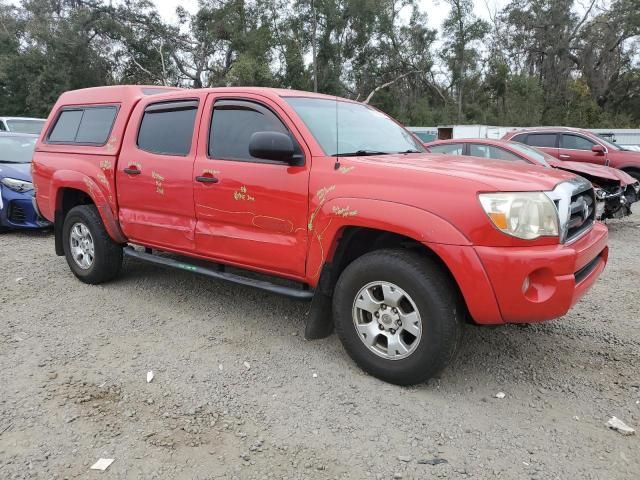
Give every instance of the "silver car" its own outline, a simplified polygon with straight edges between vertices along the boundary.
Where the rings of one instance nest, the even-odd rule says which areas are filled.
[[[0,132],[7,132],[31,134],[39,134],[44,126],[46,120],[44,119],[24,117],[4,117],[0,116]]]

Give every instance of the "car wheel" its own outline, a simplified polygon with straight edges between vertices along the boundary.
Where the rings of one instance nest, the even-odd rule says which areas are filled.
[[[85,283],[92,284],[98,284],[111,280],[119,274],[122,264],[123,256],[122,247],[110,238],[103,224],[96,207],[92,205],[83,205],[72,208],[65,218],[63,226],[63,245],[66,259],[68,264],[75,276]]]
[[[628,174],[636,179],[636,180],[640,181],[640,169],[635,169],[631,168],[633,169],[625,169],[624,171]]]
[[[403,250],[380,250],[366,254],[352,262],[342,273],[335,287],[333,305],[336,330],[347,352],[363,370],[385,381],[400,385],[409,385],[423,382],[439,373],[453,358],[461,339],[463,311],[461,298],[456,286],[448,273],[434,260],[423,255]]]

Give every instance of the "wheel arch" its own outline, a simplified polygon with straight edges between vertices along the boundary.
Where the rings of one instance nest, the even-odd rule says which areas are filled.
[[[310,281],[316,289],[305,331],[307,339],[322,338],[330,334],[333,328],[331,316],[331,300],[334,288],[341,273],[351,262],[365,254],[377,250],[391,248],[408,249],[429,257],[437,263],[450,279],[462,298],[466,308],[465,298],[456,277],[448,265],[435,250],[429,247],[427,243],[438,243],[469,246],[471,242],[459,230],[442,218],[430,212],[406,205],[376,200],[346,199],[328,201],[309,225],[311,242],[307,265]]]
[[[64,170],[60,170],[55,172],[52,182],[54,186],[55,195],[53,200],[54,212],[55,249],[57,255],[64,255],[62,244],[62,225],[67,214],[74,206],[91,204],[95,205],[109,236],[117,243],[126,243],[126,238],[120,228],[116,218],[104,194],[96,182],[90,177],[79,172]]]

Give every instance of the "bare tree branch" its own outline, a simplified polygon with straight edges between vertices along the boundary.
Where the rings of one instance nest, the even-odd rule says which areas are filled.
[[[363,102],[364,104],[368,104],[376,93],[379,91],[392,85],[398,81],[410,75],[418,73],[424,73],[421,71],[415,70],[417,71],[413,71],[407,72],[399,76],[394,79],[379,86],[374,89],[367,97]]]

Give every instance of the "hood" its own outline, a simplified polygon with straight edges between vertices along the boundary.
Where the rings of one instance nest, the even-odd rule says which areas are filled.
[[[574,174],[540,166],[516,162],[508,162],[497,160],[477,159],[473,157],[439,154],[424,154],[405,154],[358,157],[357,162],[394,167],[399,170],[402,180],[406,183],[407,176],[420,172],[449,177],[455,177],[467,180],[478,184],[479,190],[492,191],[550,191],[558,184],[575,178]]]
[[[600,178],[613,181],[619,181],[623,187],[636,182],[637,180],[622,170],[602,165],[584,162],[578,162],[554,160],[548,160],[548,162],[552,167],[582,175],[586,175],[594,178],[595,179]]]
[[[0,163],[0,178],[4,178],[7,177],[30,182],[32,181],[31,170],[31,163]]]

